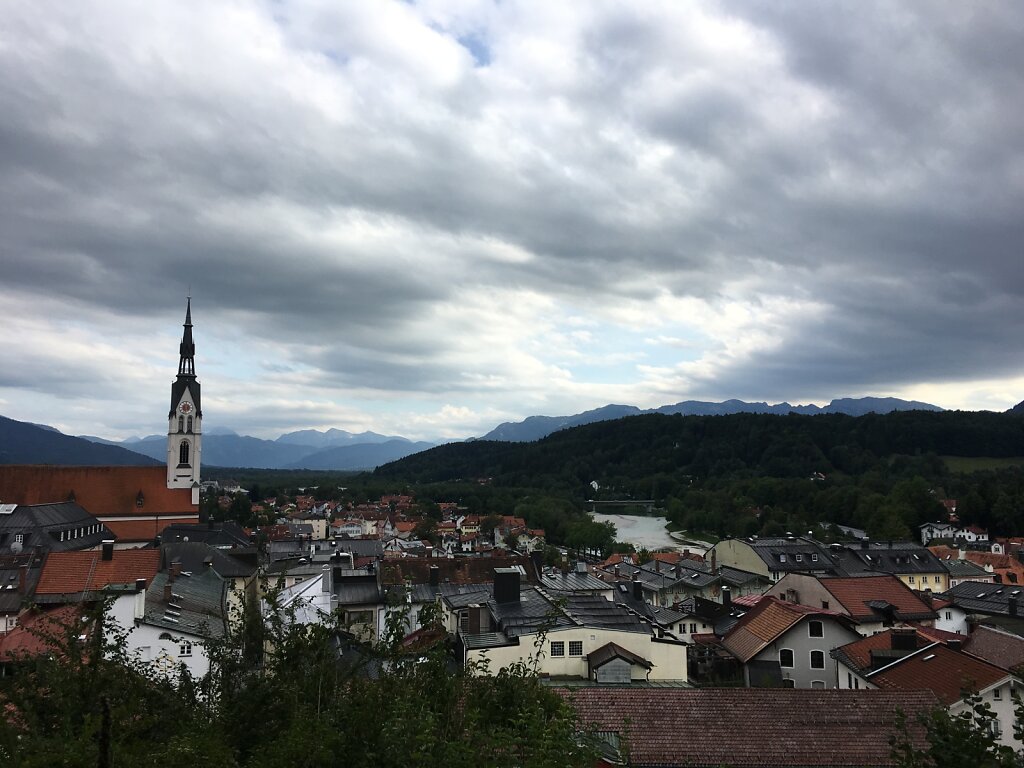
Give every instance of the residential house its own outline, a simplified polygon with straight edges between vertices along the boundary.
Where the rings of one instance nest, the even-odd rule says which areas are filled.
[[[728,765],[737,768],[791,768],[813,766],[820,768],[870,768],[895,765],[890,742],[896,734],[897,712],[905,715],[911,746],[923,749],[928,744],[920,721],[940,704],[931,691],[878,690],[866,691],[814,690],[768,690],[645,688],[589,688],[558,690],[575,710],[580,727],[600,739],[604,756],[597,766],[628,765],[638,768],[717,768]]]
[[[995,583],[995,573],[987,570],[983,567],[967,559],[945,559],[940,561],[949,574],[950,587],[954,587],[961,583],[966,581],[982,583]]]
[[[970,623],[999,627],[1024,637],[1024,604],[1022,604],[1022,591],[1024,587],[1015,585],[987,584],[972,582],[962,582],[942,596],[951,601],[953,605],[966,613]]]
[[[717,563],[760,575],[774,583],[790,572],[801,572],[819,576],[837,572],[838,564],[834,552],[810,537],[787,536],[773,538],[723,539],[710,550],[709,555],[714,557]]]
[[[486,602],[469,606],[467,628],[458,635],[464,663],[491,673],[523,661],[535,662],[541,675],[553,678],[575,678],[601,683],[627,684],[632,681],[686,681],[686,644],[668,637],[659,637],[650,624],[622,607],[598,595],[569,595],[556,602],[541,589],[521,585],[520,570],[513,568],[499,568],[494,570],[494,587]]]
[[[922,545],[927,545],[932,541],[938,539],[953,539],[954,534],[957,530],[956,526],[948,522],[935,521],[923,524],[919,526],[920,537]]]
[[[104,598],[106,589],[112,585],[125,584],[134,586],[140,581],[147,585],[151,584],[159,568],[160,552],[154,549],[115,550],[113,541],[104,541],[101,550],[53,552],[48,555],[43,566],[35,589],[34,600],[39,605],[50,605],[96,601]]]
[[[207,647],[208,643],[224,637],[227,627],[227,584],[212,568],[190,575],[176,567],[157,573],[148,589],[141,579],[136,584],[110,585],[108,593],[116,596],[110,616],[120,626],[131,630],[127,637],[128,651],[163,675],[175,679],[185,668],[194,679],[204,677],[210,669],[210,657]]]
[[[990,708],[995,718],[995,734],[1001,744],[1019,749],[1024,746],[1013,734],[1015,720],[1012,692],[1021,682],[1006,670],[960,650],[958,640],[951,640],[947,646],[939,640],[914,649],[898,647],[904,644],[917,644],[918,639],[895,629],[891,634],[889,653],[898,654],[896,658],[891,658],[884,647],[869,651],[870,669],[856,668],[856,663],[863,660],[863,653],[852,651],[849,647],[836,649],[837,669],[841,686],[846,687],[849,680],[861,688],[897,689],[906,691],[926,689],[932,691],[953,717],[969,709],[971,704],[964,695],[964,690],[973,693]],[[861,639],[856,645],[863,646],[884,642],[884,635]]]
[[[855,622],[858,632],[863,635],[873,634],[893,625],[909,622],[933,622],[937,617],[936,611],[916,593],[894,576],[886,574],[857,577],[819,577],[798,573],[789,573],[765,593],[785,601],[836,612],[849,617]]]
[[[862,541],[848,546],[833,544],[830,548],[838,564],[837,575],[858,577],[875,573],[887,573],[897,577],[912,589],[940,593],[949,588],[948,572],[929,549],[910,541]]]
[[[744,684],[750,687],[836,688],[836,664],[829,654],[833,648],[850,642],[858,637],[853,619],[838,612],[786,602],[770,596],[759,601],[755,607],[741,617],[722,638],[722,644],[744,666]]]

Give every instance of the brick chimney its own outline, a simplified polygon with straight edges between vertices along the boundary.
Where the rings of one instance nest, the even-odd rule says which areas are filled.
[[[114,545],[114,540],[110,539],[106,539],[102,541],[102,560],[107,561],[111,561],[113,557]]]

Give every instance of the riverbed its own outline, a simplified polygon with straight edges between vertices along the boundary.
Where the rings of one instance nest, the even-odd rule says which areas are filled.
[[[592,513],[593,519],[598,522],[609,522],[616,526],[616,541],[631,543],[638,550],[645,548],[649,550],[666,549],[677,551],[688,549],[697,553],[702,553],[710,547],[709,543],[689,539],[685,533],[676,535],[676,539],[666,528],[668,520],[664,517]]]

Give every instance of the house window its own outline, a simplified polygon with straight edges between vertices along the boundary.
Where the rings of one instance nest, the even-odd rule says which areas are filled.
[[[186,640],[182,640],[179,645],[179,656],[184,657],[191,657],[192,653],[192,643]]]
[[[565,657],[565,645],[564,641],[551,641],[550,646],[550,653],[551,657]]]
[[[997,738],[1001,737],[1002,733],[1002,729],[998,718],[993,718],[990,722],[989,727],[991,732],[993,736]]]
[[[787,678],[782,681],[783,687],[786,688],[795,688],[795,680]]]
[[[912,575],[908,577],[908,580],[910,584],[914,584],[915,582],[915,577]]]
[[[822,609],[827,610],[829,609],[829,601],[823,600],[822,603]]]
[[[998,688],[993,689],[993,699],[998,701],[1002,699],[1001,692],[1001,688],[996,687]]]
[[[823,637],[823,623],[820,621],[813,620],[808,623],[809,637],[819,638]]]
[[[780,667],[791,668],[794,666],[794,654],[792,649],[780,649],[779,656]]]
[[[859,689],[859,678],[854,678],[854,689]]]
[[[848,673],[847,678],[848,676],[848,688],[852,689],[853,687],[853,680],[852,673]]]
[[[825,682],[820,680],[816,680],[811,682],[811,689],[824,689],[826,686]]]
[[[814,650],[810,652],[810,667],[813,669],[825,669],[824,652],[819,650]]]
[[[945,618],[948,622],[952,620],[952,612],[950,611],[946,611],[945,614]]]
[[[14,542],[17,543],[23,543],[24,541],[24,535],[19,533],[14,535]]]
[[[583,655],[583,641],[569,641],[568,648],[569,656],[578,657]]]
[[[696,623],[691,623],[690,626],[690,630],[689,630],[691,634],[696,632],[697,630]]]
[[[464,634],[468,632],[469,620],[468,611],[461,611],[459,617],[459,624],[460,632],[464,633]]]

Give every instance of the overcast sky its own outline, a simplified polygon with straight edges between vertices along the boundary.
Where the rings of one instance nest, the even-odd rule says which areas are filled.
[[[920,399],[948,408],[1005,410],[1024,398],[1024,5],[1019,2],[587,2],[151,0],[6,0],[0,20],[0,308],[5,326],[0,367],[0,415],[111,438],[164,432],[186,298],[190,289],[206,429],[226,427],[265,438],[302,427],[368,430],[417,438],[466,437],[533,414],[566,415],[613,402],[652,407],[687,399],[828,402],[832,397],[874,395]]]

